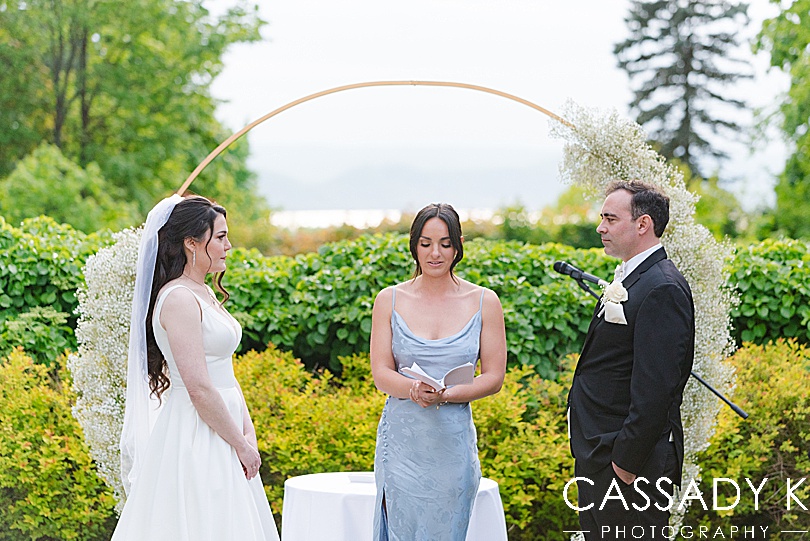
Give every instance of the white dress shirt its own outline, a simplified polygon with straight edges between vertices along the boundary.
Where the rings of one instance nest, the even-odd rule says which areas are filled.
[[[654,246],[638,254],[620,265],[621,269],[620,280],[622,280],[635,270],[637,267],[653,253],[663,246],[660,242]]]

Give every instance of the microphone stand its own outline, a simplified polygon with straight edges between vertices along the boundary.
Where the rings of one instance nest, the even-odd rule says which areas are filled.
[[[726,397],[693,371],[689,374],[719,398],[733,410],[739,416],[744,419],[748,418],[749,414],[732,402]],[[584,281],[581,276],[575,278],[572,273],[571,276],[581,288],[598,300],[601,298]]]

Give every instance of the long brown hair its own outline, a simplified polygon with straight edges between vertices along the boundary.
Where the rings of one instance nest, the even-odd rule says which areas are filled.
[[[184,248],[184,241],[189,237],[201,243],[208,236],[205,246],[206,254],[213,232],[214,222],[219,215],[226,217],[226,209],[200,196],[187,196],[175,206],[168,220],[158,232],[158,247],[149,305],[146,318],[147,362],[150,392],[158,398],[169,388],[171,382],[166,372],[167,365],[164,357],[156,342],[153,329],[153,314],[158,294],[165,284],[181,276],[188,261]],[[216,289],[224,296],[223,303],[230,297],[221,284],[224,271],[215,275],[214,282]]]

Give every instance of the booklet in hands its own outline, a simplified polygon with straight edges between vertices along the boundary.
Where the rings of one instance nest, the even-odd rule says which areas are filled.
[[[438,391],[452,385],[460,385],[471,384],[474,378],[475,366],[468,362],[453,368],[446,373],[443,378],[437,380],[428,375],[416,362],[410,367],[404,367],[400,369],[401,373],[408,375],[433,387]]]

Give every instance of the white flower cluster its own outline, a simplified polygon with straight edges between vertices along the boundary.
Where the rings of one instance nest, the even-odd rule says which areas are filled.
[[[69,356],[68,364],[77,398],[73,413],[84,430],[84,436],[101,477],[113,490],[120,510],[125,499],[121,478],[119,441],[123,423],[126,386],[129,329],[136,263],[142,228],[125,230],[115,234],[115,244],[100,250],[88,259],[84,268],[85,284],[77,290],[79,318],[76,333],[79,345],[77,353]]]
[[[601,196],[609,183],[614,180],[641,180],[656,186],[670,196],[670,221],[662,240],[669,256],[686,278],[692,290],[695,307],[696,330],[694,371],[727,397],[733,390],[734,377],[733,368],[723,361],[735,350],[731,329],[730,310],[738,300],[728,286],[728,277],[723,267],[734,248],[728,243],[717,242],[706,228],[694,222],[694,210],[697,196],[688,191],[679,170],[666,162],[647,142],[643,129],[636,123],[620,116],[615,110],[607,112],[583,108],[570,101],[565,106],[563,117],[571,124],[551,121],[551,135],[565,140],[563,163],[559,166],[562,180],[587,187],[594,198]],[[707,447],[722,403],[696,380],[691,377],[685,391],[682,408],[685,436],[684,487],[700,474],[695,454]],[[680,525],[683,516],[673,516],[673,523]]]

